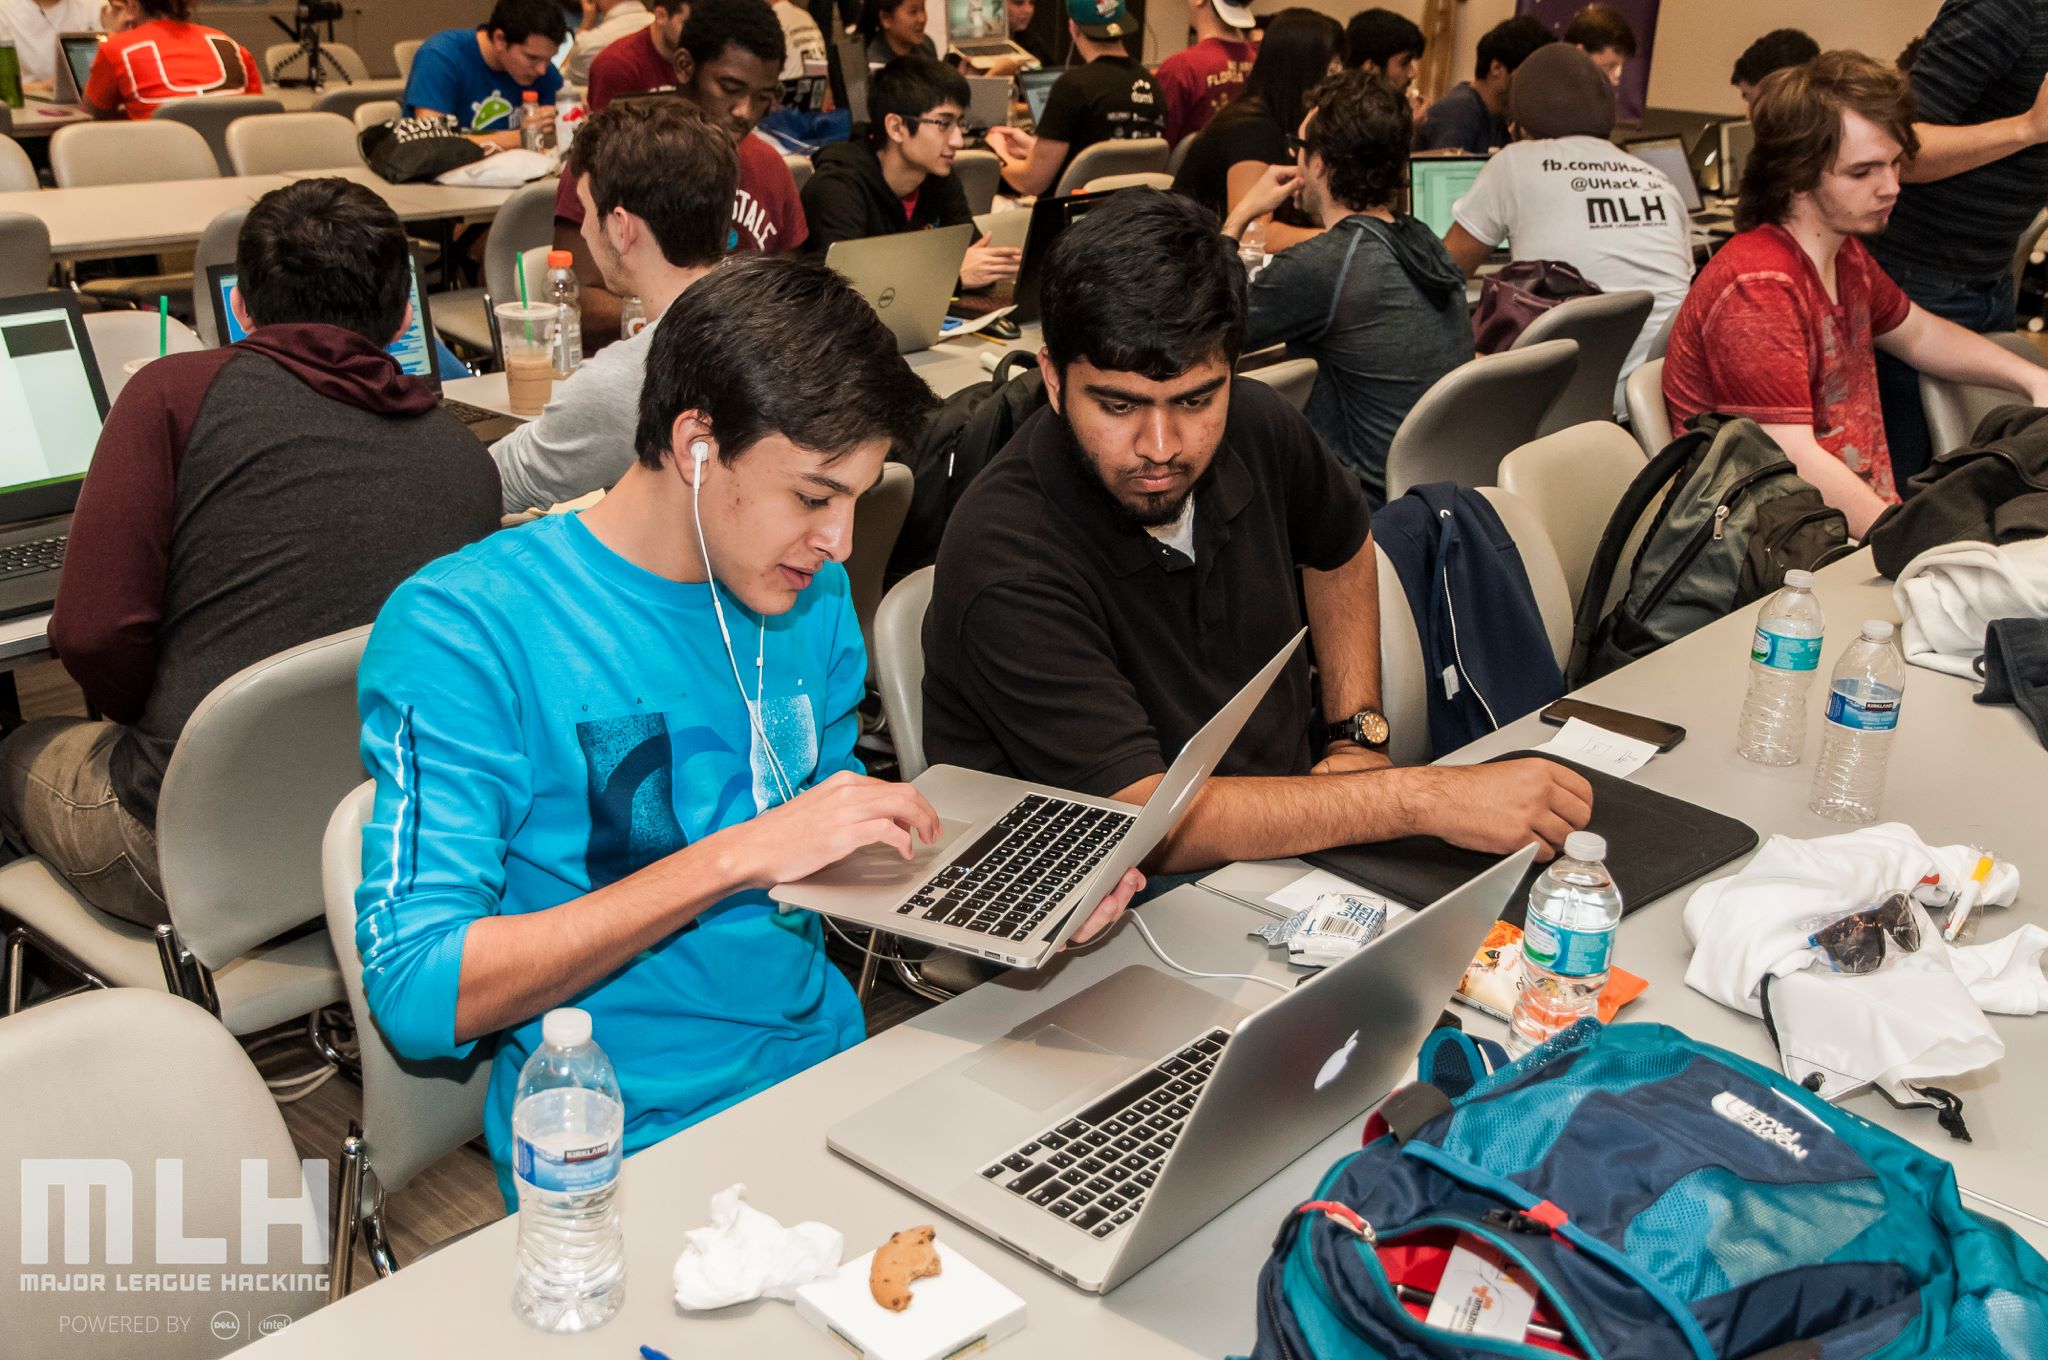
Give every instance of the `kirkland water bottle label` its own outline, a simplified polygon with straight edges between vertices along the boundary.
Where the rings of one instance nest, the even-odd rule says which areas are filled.
[[[617,1141],[605,1140],[576,1144],[557,1150],[520,1138],[515,1138],[514,1159],[515,1173],[519,1179],[543,1192],[576,1194],[599,1190],[612,1183],[619,1173],[622,1155]]]
[[[1797,672],[1812,671],[1818,668],[1822,639],[1798,637],[1770,631],[1760,627],[1753,632],[1752,661],[1771,668]]]
[[[1607,971],[1614,930],[1610,928],[1601,930],[1576,930],[1557,927],[1532,915],[1524,926],[1524,953],[1528,960],[1562,976],[1580,977],[1597,975]]]
[[[1901,700],[1895,693],[1878,696],[1861,697],[1839,690],[1831,690],[1826,711],[1826,720],[1849,729],[1864,731],[1890,731],[1896,727]]]

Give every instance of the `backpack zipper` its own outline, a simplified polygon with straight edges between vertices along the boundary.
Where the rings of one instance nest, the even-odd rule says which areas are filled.
[[[1647,617],[1660,605],[1664,597],[1687,573],[1693,563],[1709,542],[1722,539],[1726,521],[1743,492],[1754,483],[1793,467],[1789,460],[1781,459],[1774,463],[1752,471],[1728,486],[1720,498],[1712,523],[1696,530],[1680,559],[1675,561],[1659,582],[1657,588],[1636,612],[1638,617]]]

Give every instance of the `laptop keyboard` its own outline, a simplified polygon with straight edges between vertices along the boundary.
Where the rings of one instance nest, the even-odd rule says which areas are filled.
[[[1216,1029],[989,1165],[981,1175],[1095,1238],[1108,1238],[1132,1220],[1143,1205],[1164,1160],[1177,1139],[1230,1034]]]
[[[61,568],[69,534],[60,534],[40,539],[0,547],[0,580],[45,572]]]
[[[453,414],[466,425],[472,426],[503,418],[503,413],[457,401],[444,399],[441,404],[444,409]]]
[[[1132,815],[1035,794],[1026,796],[964,852],[927,881],[896,912],[997,937],[1020,941],[1028,938],[1058,904],[1112,851],[1136,820]]]

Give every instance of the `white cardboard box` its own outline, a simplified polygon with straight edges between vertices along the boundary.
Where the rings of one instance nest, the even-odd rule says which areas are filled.
[[[934,1242],[943,1266],[939,1275],[912,1282],[912,1304],[899,1314],[877,1305],[870,1290],[872,1251],[844,1264],[835,1275],[800,1288],[795,1301],[797,1314],[867,1360],[939,1360],[976,1353],[1021,1330],[1027,1320],[1024,1301],[944,1243]]]

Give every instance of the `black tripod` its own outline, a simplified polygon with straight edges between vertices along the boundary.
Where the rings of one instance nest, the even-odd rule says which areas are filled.
[[[275,83],[280,86],[302,87],[318,91],[324,86],[330,74],[339,77],[343,84],[353,84],[352,78],[336,59],[323,52],[321,29],[323,22],[329,29],[327,36],[331,41],[333,23],[344,14],[343,6],[335,0],[299,0],[293,24],[274,15],[269,16],[272,23],[299,45],[297,50],[276,66]]]

